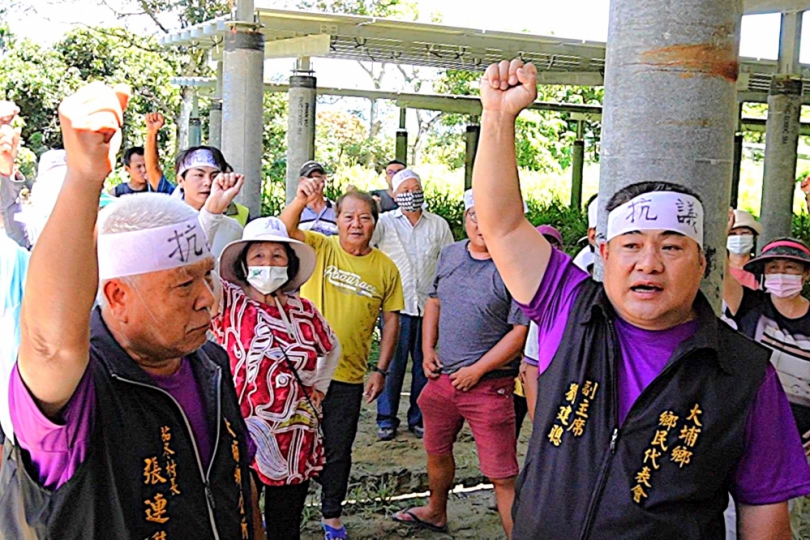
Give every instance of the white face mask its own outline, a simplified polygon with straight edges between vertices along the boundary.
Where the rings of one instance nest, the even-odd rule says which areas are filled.
[[[247,282],[258,291],[262,294],[266,295],[274,293],[277,290],[289,280],[287,272],[288,266],[249,266],[247,272]]]
[[[767,274],[764,283],[766,291],[780,298],[789,298],[800,294],[803,288],[803,275],[783,274]]]
[[[727,247],[728,251],[736,255],[742,255],[749,254],[753,251],[755,242],[754,236],[750,235],[735,235],[727,237]]]

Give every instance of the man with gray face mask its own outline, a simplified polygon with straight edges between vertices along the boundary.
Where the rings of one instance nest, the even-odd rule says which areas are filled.
[[[392,186],[398,209],[381,214],[371,242],[393,260],[400,272],[405,298],[405,309],[400,312],[400,335],[396,353],[390,366],[385,388],[377,403],[378,439],[391,440],[395,438],[399,422],[397,416],[401,392],[409,355],[413,360],[409,410],[407,416],[409,430],[421,439],[424,430],[421,412],[417,404],[417,400],[427,381],[422,368],[422,318],[434,276],[438,257],[443,248],[454,242],[448,223],[437,215],[423,209],[424,193],[420,177],[408,168],[396,173],[392,180]]]

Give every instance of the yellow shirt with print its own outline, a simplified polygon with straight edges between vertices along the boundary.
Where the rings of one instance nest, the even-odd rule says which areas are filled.
[[[313,302],[326,319],[339,339],[342,352],[333,380],[346,383],[363,383],[367,370],[373,333],[380,310],[394,312],[404,309],[404,296],[399,271],[391,259],[376,248],[365,256],[354,256],[341,249],[338,236],[326,236],[310,231],[304,231],[306,243],[315,249],[318,258],[312,277],[301,288],[300,295]]]

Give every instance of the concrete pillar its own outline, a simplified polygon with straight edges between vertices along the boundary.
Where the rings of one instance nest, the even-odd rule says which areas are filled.
[[[226,33],[223,58],[222,97],[223,101],[221,148],[226,158],[236,171],[245,175],[245,184],[236,201],[249,208],[252,217],[261,216],[262,172],[263,96],[264,38],[253,23],[252,2],[249,11],[245,1],[240,0],[237,5],[244,10],[245,24],[236,23],[232,32]]]
[[[701,196],[705,210],[704,241],[706,251],[713,260],[702,288],[717,311],[720,307],[723,265],[720,258],[724,255],[737,105],[736,86],[742,3],[738,0],[612,0],[610,10],[609,34],[607,42],[600,187],[599,234],[603,240],[607,221],[606,203],[618,190],[638,182],[667,180],[690,188]]]
[[[734,134],[733,160],[730,205],[737,209],[739,201],[739,189],[741,170],[741,166],[743,154],[743,149],[744,135],[738,132]]]
[[[584,125],[582,120],[577,120],[577,138],[574,142],[572,156],[572,176],[571,199],[571,207],[577,209],[581,209],[582,205],[582,193],[585,149],[585,142],[583,138]]]
[[[395,156],[397,160],[407,164],[408,133],[406,127],[406,117],[407,109],[403,107],[400,110],[399,127],[396,133],[396,145]]]
[[[763,226],[762,240],[767,242],[776,237],[789,236],[791,231],[797,155],[802,97],[802,81],[788,76],[774,76],[768,98],[768,114],[766,128],[766,143],[761,212],[761,222]]]
[[[192,109],[189,120],[189,147],[199,146],[202,144],[201,121],[199,113],[199,103],[198,94],[195,88],[195,90],[192,99]]]
[[[477,152],[478,142],[480,134],[480,125],[478,125],[479,118],[476,116],[471,117],[471,124],[466,127],[465,139],[466,143],[465,162],[465,176],[464,187],[465,191],[472,187],[472,178],[475,159]]]
[[[290,77],[288,94],[289,106],[287,142],[286,198],[288,205],[295,197],[298,184],[300,166],[307,161],[314,159],[315,147],[316,101],[316,92],[317,82],[311,71],[308,58],[297,60],[295,73]]]
[[[222,89],[223,67],[222,61],[218,61],[216,72],[216,84],[214,94],[211,100],[209,110],[209,127],[207,143],[211,147],[221,148],[222,126]]]
[[[776,75],[772,78],[768,99],[768,112],[766,128],[766,141],[761,214],[761,222],[763,226],[762,245],[772,239],[783,236],[789,236],[791,232],[793,202],[802,98],[802,83],[801,76],[792,74],[800,73],[798,62],[802,17],[802,12],[783,14],[780,34],[779,65],[780,75]]]

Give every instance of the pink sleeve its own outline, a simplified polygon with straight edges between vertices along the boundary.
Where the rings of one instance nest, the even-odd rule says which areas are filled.
[[[78,469],[86,456],[95,417],[95,389],[89,367],[86,371],[71,399],[62,411],[61,423],[57,423],[49,419],[41,412],[22,379],[15,364],[12,371],[9,390],[9,405],[14,432],[19,445],[30,454],[31,461],[36,472],[35,477],[44,488],[55,490],[67,482]]]

